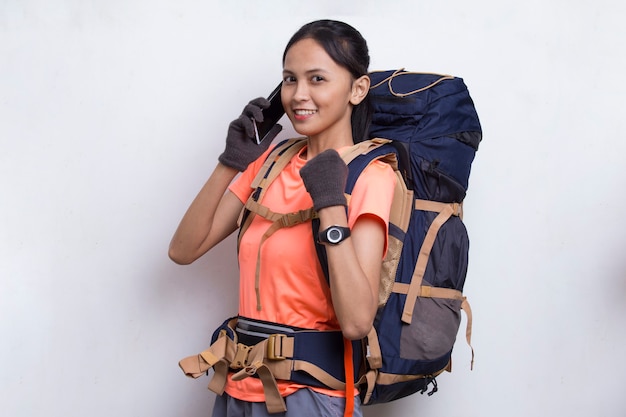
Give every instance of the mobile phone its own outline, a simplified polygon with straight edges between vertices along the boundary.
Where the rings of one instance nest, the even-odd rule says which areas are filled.
[[[271,129],[281,118],[285,114],[281,99],[281,92],[282,82],[269,94],[268,99],[270,102],[270,106],[263,110],[263,122],[254,122],[257,145],[259,144],[264,140]]]

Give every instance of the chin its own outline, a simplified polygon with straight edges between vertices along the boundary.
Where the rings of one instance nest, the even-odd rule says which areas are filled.
[[[318,129],[314,129],[310,127],[300,126],[296,126],[298,125],[294,124],[294,130],[300,135],[308,137],[314,136],[320,133]]]

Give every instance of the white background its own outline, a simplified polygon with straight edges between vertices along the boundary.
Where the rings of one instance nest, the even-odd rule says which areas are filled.
[[[187,379],[178,368],[178,359],[202,351],[214,326],[236,311],[237,276],[234,241],[230,239],[190,267],[177,266],[167,259],[167,246],[178,221],[212,169],[223,146],[227,126],[249,99],[269,93],[280,78],[282,49],[293,32],[310,20],[326,17],[344,20],[358,28],[369,42],[373,69],[407,68],[418,71],[450,73],[464,78],[476,103],[485,134],[474,163],[464,216],[471,235],[470,267],[465,290],[474,310],[475,370],[469,371],[469,350],[460,336],[454,354],[454,371],[439,378],[440,391],[432,397],[416,395],[391,404],[367,408],[366,416],[616,416],[626,416],[626,325],[626,232],[623,218],[626,185],[624,115],[626,58],[623,2],[606,0],[348,1],[299,1],[90,0],[0,0],[0,413],[6,417],[65,416],[208,416],[213,397],[205,388],[209,378]]]

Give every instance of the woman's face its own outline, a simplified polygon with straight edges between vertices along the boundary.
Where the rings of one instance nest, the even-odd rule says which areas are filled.
[[[283,81],[281,97],[284,108],[296,131],[300,134],[310,137],[329,134],[339,137],[347,132],[351,135],[351,124],[350,120],[353,102],[353,79],[348,70],[338,65],[315,40],[307,38],[296,42],[286,53],[283,69]]]

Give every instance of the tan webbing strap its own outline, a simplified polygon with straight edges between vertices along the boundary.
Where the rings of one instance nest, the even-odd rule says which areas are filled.
[[[232,355],[229,359],[227,352],[234,352],[234,347],[229,349],[229,345],[234,345],[233,341],[227,337],[223,336],[218,338],[216,342],[211,345],[208,349],[199,354],[187,357],[179,361],[179,365],[187,377],[197,378],[206,373],[207,371],[221,360],[226,358],[230,362],[232,359]]]
[[[276,380],[269,369],[265,364],[261,363],[256,369],[256,373],[260,377],[264,389],[266,406],[268,411],[270,414],[286,412],[287,408],[284,400],[280,394]]]
[[[363,404],[368,404],[371,398],[379,372],[380,371],[372,369],[368,371],[365,375],[365,381],[367,389],[364,396]]]
[[[341,156],[345,163],[348,164],[359,155],[367,154],[369,152],[383,145],[391,142],[391,140],[379,138],[372,139],[360,142],[344,150],[341,154]]]
[[[257,215],[259,215],[269,221],[274,222],[280,222],[282,227],[289,227],[303,222],[309,220],[315,216],[314,211],[312,207],[307,209],[291,213],[278,213],[274,212],[267,207],[253,200],[251,200],[246,202],[245,208]]]
[[[208,385],[208,389],[217,394],[222,395],[224,391],[228,375],[229,366],[227,360],[223,359],[217,363],[213,366],[214,374],[210,381]]]
[[[291,139],[283,143],[276,146],[268,156],[266,160],[251,184],[251,188],[255,190],[260,187],[261,188],[258,200],[260,201],[265,193],[269,185],[280,173],[289,162],[306,144],[306,139],[302,138]],[[242,225],[242,219],[247,207],[241,211],[238,223],[240,227],[239,239],[240,239],[251,223],[255,213],[251,211]],[[253,200],[251,196],[248,201]]]
[[[398,227],[405,233],[408,229],[413,209],[414,194],[412,190],[408,189],[400,171],[396,170],[395,172],[397,177],[393,200],[390,215],[389,222],[396,225]]]
[[[460,216],[462,212],[462,203],[443,203],[434,201],[417,199],[415,202],[415,209],[418,210],[428,211],[435,212],[440,212],[449,206],[452,210],[452,215],[456,216]]]
[[[378,369],[382,367],[382,355],[377,333],[373,325],[367,337],[367,351],[366,358],[371,369]]]
[[[461,291],[453,289],[447,288],[435,287],[422,285],[420,289],[420,297],[441,298],[461,300],[465,299]],[[409,292],[410,285],[406,283],[400,283],[396,282],[393,286],[393,292],[403,294],[408,294]]]
[[[253,180],[251,186],[254,190],[263,184],[268,184],[272,182],[295,155],[305,146],[307,142],[305,138],[294,138],[276,146],[268,156],[262,167],[259,171],[260,174]]]
[[[401,320],[405,323],[410,324],[412,320],[412,315],[417,298],[421,293],[423,276],[424,276],[431,250],[433,246],[438,232],[442,225],[453,215],[458,215],[460,205],[456,203],[448,204],[422,200],[415,200],[415,209],[439,212],[438,216],[434,219],[427,232],[419,254],[409,288]]]
[[[303,371],[313,376],[317,380],[335,390],[345,390],[345,384],[328,373],[321,368],[309,362],[304,361],[300,360],[293,360],[293,371]]]
[[[246,347],[240,344],[239,348],[245,352],[241,355],[246,358],[241,362],[233,367],[243,367],[240,371],[234,374],[231,379],[238,381],[257,374],[261,380],[264,390],[266,406],[269,413],[273,414],[287,411],[284,400],[281,396],[278,387],[275,376],[265,361],[268,347],[268,341],[267,339],[251,347]]]
[[[363,404],[366,404],[370,401],[377,378],[379,371],[382,366],[382,354],[377,333],[374,327],[372,327],[366,338],[366,359],[370,368],[361,379],[358,384],[362,388],[364,383],[366,388],[365,394],[364,392]]]
[[[235,358],[237,349],[236,342],[227,337],[225,332],[222,332],[216,341],[206,350],[197,355],[195,355],[185,358],[179,362],[179,365],[187,377],[197,378],[206,373],[213,366],[214,374],[209,383],[208,388],[212,391],[219,395],[223,393],[228,373],[229,365]],[[235,320],[230,320],[229,325],[234,329]]]
[[[469,303],[465,297],[461,305],[461,309],[465,311],[467,317],[466,336],[466,340],[471,350],[471,360],[470,369],[473,370],[474,358],[474,351],[473,347],[471,343],[472,329],[472,312]]]
[[[257,202],[258,208],[263,208],[264,214],[270,217],[270,220],[275,219],[272,224],[261,237],[257,254],[257,260],[255,270],[255,289],[257,305],[257,310],[261,311],[260,288],[260,278],[261,252],[264,242],[277,231],[285,227],[291,227],[311,220],[316,214],[312,207],[308,209],[292,213],[279,214],[273,212],[264,206],[260,206]]]

